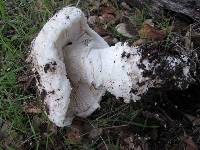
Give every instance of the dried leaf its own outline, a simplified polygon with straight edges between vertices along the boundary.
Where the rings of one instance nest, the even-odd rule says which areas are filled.
[[[153,26],[148,22],[144,22],[143,26],[139,31],[139,33],[140,37],[145,38],[149,39],[147,40],[159,41],[164,39],[166,35],[166,31],[162,30],[159,30]]]

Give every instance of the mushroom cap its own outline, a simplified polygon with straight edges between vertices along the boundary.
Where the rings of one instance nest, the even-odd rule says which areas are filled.
[[[46,113],[51,121],[55,123],[57,126],[62,127],[70,124],[75,115],[85,117],[91,114],[95,110],[99,107],[99,103],[101,96],[105,93],[105,89],[96,89],[92,87],[90,82],[89,84],[86,75],[87,71],[87,67],[83,65],[80,60],[82,56],[87,54],[92,48],[99,49],[108,47],[108,44],[95,32],[87,25],[87,21],[84,15],[81,10],[75,7],[65,7],[53,16],[44,26],[41,30],[36,38],[32,43],[32,50],[30,55],[31,61],[33,65],[33,70],[36,72],[37,86],[40,92],[42,100],[44,101],[44,106]],[[86,72],[82,72],[83,69]],[[72,55],[75,53],[77,55]]]

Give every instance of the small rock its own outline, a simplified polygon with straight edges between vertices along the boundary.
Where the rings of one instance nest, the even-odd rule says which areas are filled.
[[[118,24],[116,27],[115,27],[118,33],[119,33],[125,37],[132,38],[130,37],[134,37],[133,36],[138,34],[136,29],[134,25],[123,23]]]

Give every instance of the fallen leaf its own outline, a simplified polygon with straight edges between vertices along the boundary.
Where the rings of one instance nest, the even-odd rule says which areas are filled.
[[[163,40],[166,36],[166,31],[157,29],[156,27],[152,26],[152,25],[151,23],[146,21],[146,22],[143,23],[143,27],[139,30],[139,34],[141,38],[145,38],[149,40],[158,41]]]

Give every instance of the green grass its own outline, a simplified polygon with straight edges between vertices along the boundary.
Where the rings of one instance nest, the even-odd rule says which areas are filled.
[[[21,87],[17,82],[18,76],[24,72],[26,67],[25,61],[27,53],[29,50],[30,44],[33,39],[44,24],[53,13],[53,12],[70,3],[72,1],[61,1],[57,2],[52,0],[32,0],[34,1],[16,0],[9,1],[5,0],[0,0],[0,118],[3,122],[1,126],[5,125],[5,123],[9,123],[6,133],[9,135],[0,140],[0,143],[4,148],[11,149],[18,146],[24,142],[22,141],[18,141],[16,136],[10,144],[5,144],[5,140],[11,138],[12,131],[20,136],[23,136],[23,140],[30,139],[26,144],[33,140],[36,144],[36,149],[40,147],[40,144],[38,139],[40,133],[33,128],[32,117],[27,114],[23,112],[22,104],[26,101],[36,99],[34,95],[28,92],[24,92]],[[49,132],[47,138],[46,143],[46,147],[48,147],[50,136]],[[43,120],[47,121],[43,114],[40,116]]]
[[[2,126],[8,125],[5,132],[6,135],[2,138],[0,138],[0,148],[9,150],[16,149],[60,149],[68,149],[89,149],[82,144],[77,144],[71,143],[69,139],[66,136],[66,128],[58,129],[57,133],[51,130],[53,125],[48,120],[45,114],[34,115],[25,113],[23,110],[23,103],[29,101],[35,101],[39,103],[40,100],[35,94],[28,91],[24,91],[18,82],[18,77],[26,72],[27,68],[27,64],[25,62],[30,46],[31,42],[48,19],[57,10],[69,4],[73,4],[76,5],[77,1],[75,0],[32,0],[28,1],[24,0],[13,0],[9,1],[5,0],[0,0],[0,119],[4,121],[0,125],[0,133]],[[122,125],[126,124],[143,128],[158,128],[154,123],[150,123],[145,120],[138,119],[137,116],[140,112],[140,109],[135,110],[136,107],[141,108],[141,106],[137,106],[126,104],[116,101],[109,97],[105,97],[106,101],[102,101],[102,109],[95,114],[90,118],[88,118],[87,123],[99,128],[106,128],[118,125]],[[88,148],[93,149],[98,143],[102,143],[110,145],[114,145],[114,149],[119,149],[119,138],[114,139],[110,136],[101,137]],[[145,19],[142,13],[137,20],[139,25]],[[80,7],[84,7],[82,3],[80,3]],[[117,38],[121,36],[116,33]],[[40,125],[38,126],[37,121]]]
[[[147,18],[148,20],[148,13],[147,15],[148,9],[146,7],[144,8],[140,10],[141,9],[136,9],[135,14],[132,16],[128,16],[129,20],[134,24],[136,24],[137,27],[141,27],[143,23]]]

